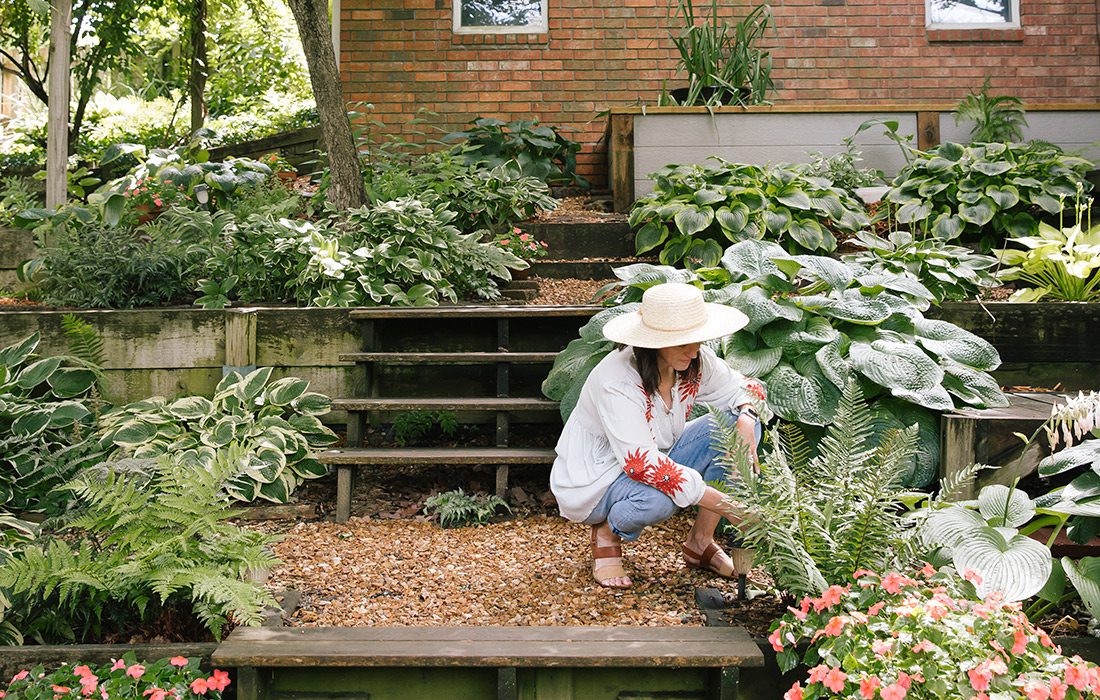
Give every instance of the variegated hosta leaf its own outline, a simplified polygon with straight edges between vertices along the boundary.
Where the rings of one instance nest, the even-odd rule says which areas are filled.
[[[1100,470],[1100,440],[1094,439],[1061,450],[1041,460],[1038,466],[1040,476],[1052,476],[1082,465],[1089,465],[1092,470]]]
[[[273,367],[261,367],[251,372],[234,386],[235,395],[243,402],[247,402],[252,400],[262,392],[268,381],[272,372]]]
[[[839,296],[825,296],[821,295],[794,297],[793,301],[801,308],[812,310],[822,315],[862,325],[875,325],[882,322],[893,313],[889,305],[880,299],[863,295],[857,289],[843,291]]]
[[[932,512],[925,522],[921,530],[921,539],[928,548],[943,547],[953,551],[967,536],[970,532],[987,526],[986,521],[976,511],[960,506],[950,506]]]
[[[802,310],[785,303],[779,303],[772,299],[768,291],[762,287],[752,287],[732,301],[729,305],[743,312],[751,320],[744,330],[750,333],[755,333],[764,326],[779,318],[794,321],[800,320],[804,314]]]
[[[1084,557],[1075,562],[1068,557],[1062,557],[1061,563],[1066,575],[1070,579],[1086,607],[1094,619],[1100,619],[1100,557]]]
[[[753,239],[748,239],[735,244],[727,249],[721,260],[721,265],[731,272],[737,281],[744,279],[751,280],[763,278],[770,274],[780,274],[780,270],[772,259],[777,258],[790,258],[789,254],[781,247],[775,243]]]
[[[1035,594],[1042,589],[1051,572],[1052,562],[1050,550],[1042,543],[1020,534],[1008,534],[993,527],[985,527],[973,531],[955,547],[953,559],[956,570],[965,575],[970,570],[982,577],[980,583],[975,583],[978,594],[983,598],[994,592],[1001,592],[1007,602],[1023,600]]]
[[[981,408],[1003,407],[1008,405],[1008,400],[996,381],[991,375],[959,363],[947,357],[940,357],[940,364],[945,373],[943,385],[946,390],[966,404]]]
[[[996,349],[988,342],[978,336],[951,323],[933,319],[915,318],[913,321],[918,343],[932,354],[941,357],[948,357],[959,363],[978,370],[990,371],[1000,366],[1000,358]]]
[[[173,416],[182,420],[191,420],[196,421],[211,415],[214,410],[214,405],[210,400],[200,396],[190,396],[181,398],[170,404],[167,408],[169,413]]]
[[[979,513],[991,526],[1017,528],[1030,520],[1036,512],[1030,498],[1022,491],[998,484],[982,487],[978,497]]]
[[[267,389],[267,402],[273,405],[280,406],[286,406],[303,395],[308,388],[308,381],[295,377],[283,377],[270,384]]]
[[[762,380],[768,388],[769,407],[784,420],[812,425],[827,425],[833,421],[840,401],[841,391],[827,379],[820,369],[813,373],[800,374],[792,365],[782,362]]]

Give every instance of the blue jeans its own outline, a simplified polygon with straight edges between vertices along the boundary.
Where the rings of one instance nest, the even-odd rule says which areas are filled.
[[[677,507],[671,498],[652,486],[636,481],[623,472],[616,478],[583,524],[593,525],[607,521],[612,530],[625,541],[636,541],[646,526],[662,522],[675,514]],[[701,474],[704,482],[725,481],[725,467],[717,462],[719,453],[712,443],[713,420],[707,414],[688,422],[682,435],[668,453],[670,459]],[[755,426],[755,438],[758,446],[762,435],[762,428],[758,419]],[[726,412],[734,422],[739,411]]]

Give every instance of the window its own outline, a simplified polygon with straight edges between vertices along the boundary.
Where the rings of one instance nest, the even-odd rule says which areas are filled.
[[[1004,29],[1019,28],[1019,0],[926,0],[926,24],[931,29],[958,29],[973,28]]]
[[[547,31],[547,7],[546,0],[454,0],[454,32],[472,34],[543,33]]]

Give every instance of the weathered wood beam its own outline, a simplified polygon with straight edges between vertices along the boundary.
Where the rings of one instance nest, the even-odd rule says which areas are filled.
[[[67,173],[70,88],[70,36],[72,16],[72,0],[53,0],[51,10],[51,25],[47,153],[46,206],[52,209],[65,204],[67,197]]]

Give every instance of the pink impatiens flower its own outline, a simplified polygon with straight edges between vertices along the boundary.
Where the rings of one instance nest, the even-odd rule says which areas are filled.
[[[145,672],[145,667],[140,664],[134,664],[128,667],[126,671],[126,675],[131,677],[137,680],[143,676]]]
[[[177,656],[170,659],[169,660],[170,665],[178,667],[184,667],[188,665],[189,661],[186,657],[181,656]]]
[[[190,688],[196,695],[203,695],[210,689],[206,678],[197,678],[190,683]]]
[[[881,689],[881,696],[882,700],[901,700],[907,695],[907,689],[898,683],[895,683],[890,685],[886,686]]]
[[[800,685],[797,681],[783,696],[784,700],[803,700],[803,693]]]
[[[876,676],[868,676],[870,677],[865,677],[860,680],[860,695],[867,700],[871,700],[875,695],[875,691],[881,687],[881,680]]]
[[[207,683],[210,688],[219,692],[223,691],[230,684],[230,680],[228,672],[218,669],[214,669],[211,676],[207,681]]]
[[[830,690],[836,693],[840,692],[844,689],[847,676],[840,668],[831,668],[828,672],[823,680],[823,685]]]

